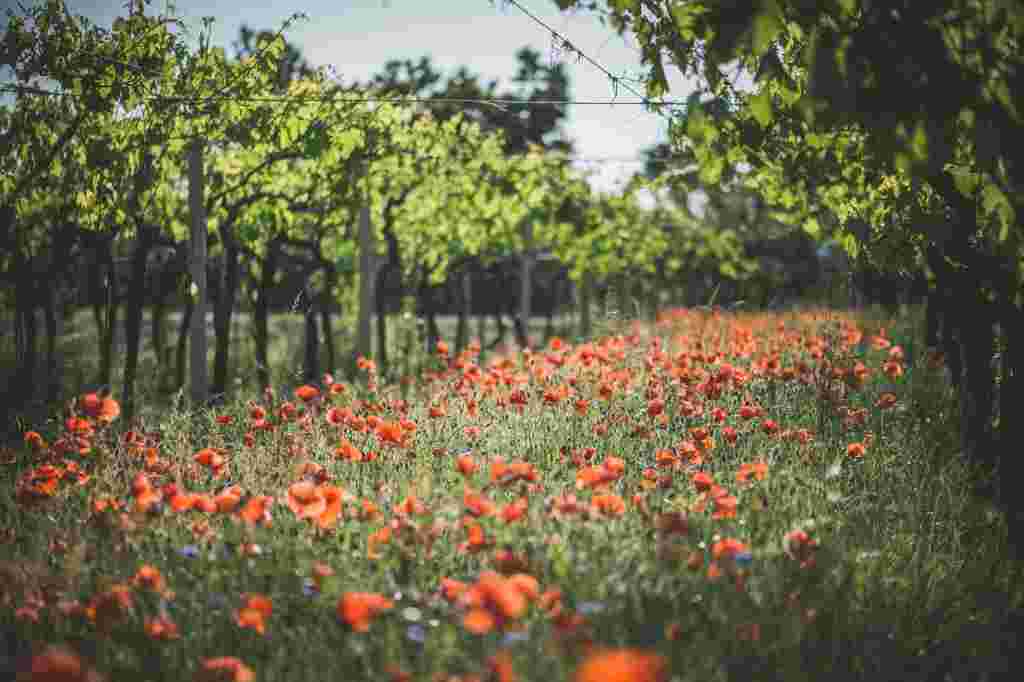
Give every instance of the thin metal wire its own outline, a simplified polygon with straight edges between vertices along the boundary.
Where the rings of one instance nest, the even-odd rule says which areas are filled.
[[[642,99],[639,103],[652,108],[660,115],[666,116],[659,106],[684,105],[684,102],[678,101],[673,102],[660,100],[656,101],[651,100],[630,86],[622,77],[612,74],[609,70],[578,48],[564,36],[527,9],[517,0],[503,0],[508,4],[512,5],[529,18],[549,32],[555,40],[559,49],[574,53],[586,61],[606,75],[612,83],[613,93],[617,96],[618,90],[620,86],[632,94]]]
[[[583,105],[606,106],[624,105],[659,106],[685,106],[685,100],[623,100],[615,99],[609,100],[479,98],[425,97],[403,96],[398,97],[354,95],[340,93],[335,95],[294,95],[241,97],[228,95],[204,96],[195,97],[155,95],[142,97],[143,101],[162,102],[196,103],[227,100],[238,102],[267,103],[283,103],[299,101],[315,101],[367,103],[424,104],[445,104],[462,105],[470,109],[473,105],[513,106],[518,107]],[[42,96],[63,97],[77,97],[72,94],[30,86],[29,85],[0,85],[0,91]]]

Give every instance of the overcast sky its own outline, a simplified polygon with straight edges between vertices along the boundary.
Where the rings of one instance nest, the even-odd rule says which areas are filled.
[[[365,81],[391,59],[416,59],[427,54],[445,77],[465,65],[485,83],[497,79],[500,90],[513,88],[511,80],[516,70],[515,52],[526,45],[540,51],[544,58],[563,60],[570,78],[573,100],[612,100],[615,92],[607,76],[575,55],[555,53],[551,33],[504,0],[371,0],[179,0],[173,4],[177,15],[198,33],[202,16],[216,17],[214,43],[230,49],[243,23],[255,29],[277,29],[295,11],[308,15],[285,35],[314,66],[333,66],[344,82]],[[565,131],[574,142],[577,157],[603,161],[584,164],[599,173],[593,182],[599,188],[612,188],[642,166],[637,160],[642,148],[666,139],[667,120],[634,104],[571,106]],[[614,34],[591,13],[561,14],[551,0],[519,0],[520,4],[616,76],[639,77],[643,72],[635,44]],[[126,13],[124,0],[66,0],[70,10],[108,28],[115,17]],[[674,82],[670,98],[683,100],[691,91],[680,75]],[[148,11],[154,14],[166,7],[166,0],[153,0]],[[638,98],[619,87],[618,99],[634,101]],[[1,7],[14,0],[0,0]]]

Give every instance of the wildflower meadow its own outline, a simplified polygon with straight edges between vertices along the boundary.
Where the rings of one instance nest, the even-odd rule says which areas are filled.
[[[394,386],[379,380],[374,362],[362,359],[355,382],[331,377],[193,412],[179,408],[123,425],[117,395],[85,394],[2,456],[0,511],[0,630],[9,633],[6,672],[30,680],[544,680],[603,681],[865,679],[922,680],[998,679],[1009,672],[1015,634],[1010,615],[1022,597],[1001,511],[974,491],[985,482],[957,457],[956,410],[940,355],[915,339],[916,321],[824,309],[747,313],[705,308],[664,310],[655,321],[610,324],[597,336],[484,356],[475,342],[457,356],[441,341],[421,374]]]

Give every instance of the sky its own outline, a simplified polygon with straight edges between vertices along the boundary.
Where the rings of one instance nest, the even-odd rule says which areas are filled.
[[[203,16],[216,17],[213,42],[230,50],[243,23],[256,30],[279,28],[294,12],[308,15],[285,34],[313,66],[332,66],[343,82],[366,81],[390,60],[418,59],[426,54],[446,77],[465,65],[485,83],[498,79],[499,91],[515,89],[511,81],[516,69],[515,52],[527,45],[540,52],[544,59],[563,61],[569,74],[572,99],[608,101],[616,98],[612,82],[603,72],[575,55],[554,51],[551,32],[503,0],[176,0],[173,12],[197,33]],[[621,103],[616,105],[570,105],[564,131],[573,142],[579,166],[595,172],[590,181],[598,189],[613,190],[643,166],[638,160],[642,149],[667,139],[667,119],[638,105]],[[635,79],[644,73],[635,43],[601,24],[597,16],[590,12],[560,13],[552,0],[517,0],[525,8],[612,74]],[[108,28],[115,17],[126,14],[125,0],[65,0],[70,10]],[[678,72],[670,75],[670,99],[685,99],[692,90]],[[148,13],[158,13],[167,7],[167,0],[151,0]],[[617,99],[634,102],[640,99],[619,86]],[[631,83],[636,92],[644,93],[642,85]],[[0,0],[1,8],[15,0]]]

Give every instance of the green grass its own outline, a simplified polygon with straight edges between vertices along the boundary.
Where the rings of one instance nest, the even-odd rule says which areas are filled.
[[[608,325],[593,345],[607,357],[582,365],[579,343],[555,351],[489,357],[477,375],[432,359],[432,372],[407,389],[402,413],[400,389],[383,383],[374,393],[360,380],[314,410],[309,426],[279,417],[279,404],[265,405],[275,428],[245,443],[256,393],[247,391],[215,412],[190,414],[179,408],[146,413],[143,429],[160,461],[148,463],[154,485],[172,481],[187,491],[215,493],[231,483],[250,496],[273,495],[270,525],[250,524],[234,513],[173,512],[169,498],[145,512],[133,511],[132,482],[147,463],[122,443],[117,423],[99,431],[86,455],[53,456],[61,426],[56,421],[38,427],[51,449],[15,448],[0,471],[0,548],[0,628],[12,631],[28,653],[51,643],[71,647],[110,680],[190,680],[206,657],[237,656],[262,680],[387,679],[397,668],[420,680],[449,675],[492,677],[491,661],[507,652],[518,680],[573,680],[595,648],[628,648],[656,654],[664,661],[664,680],[962,679],[1007,668],[1020,592],[1015,563],[1008,561],[1001,512],[972,494],[978,477],[957,456],[956,410],[941,371],[928,369],[912,330],[920,326],[916,315],[893,321],[828,312],[719,315],[693,310],[670,324]],[[472,605],[443,597],[443,577],[474,584],[487,570],[528,574],[561,596],[557,610],[534,600],[482,635],[469,632],[463,622]],[[319,531],[290,511],[285,500],[305,461],[318,464],[344,493],[344,511],[333,528]],[[48,460],[61,464],[74,459],[92,477],[83,486],[62,479],[53,498],[15,498],[16,483]],[[355,414],[416,423],[403,446],[383,444],[374,432],[327,423],[327,405],[354,407]],[[146,564],[157,567],[173,596],[130,587],[131,608],[103,610],[103,596]],[[394,602],[360,633],[337,616],[343,594],[377,592]],[[253,592],[268,596],[274,605],[263,635],[238,625],[234,615]],[[736,517],[716,518],[714,501],[701,497],[692,476],[705,471],[736,500]],[[908,352],[902,377],[890,380],[880,370],[888,352],[866,342],[881,328]],[[498,457],[533,465],[536,481],[490,480]],[[723,361],[749,374],[748,381],[722,383],[720,396],[698,389]],[[861,387],[828,381],[827,366],[852,367],[859,359],[872,371]],[[753,371],[775,354],[784,368],[806,362],[808,383]],[[493,501],[498,515],[472,519],[463,500],[466,485]],[[193,461],[193,454],[205,447],[221,448],[228,462],[218,477]],[[178,625],[178,639],[156,641],[143,626],[161,613]],[[622,459],[624,469],[608,468],[603,491],[577,484],[610,457]],[[818,544],[798,559],[786,552],[784,537],[799,528]],[[698,466],[684,456],[702,426],[715,442]],[[766,462],[767,477],[742,485],[735,477],[742,463]],[[723,538],[741,541],[749,551],[713,562],[712,550]],[[355,463],[336,456],[342,437],[377,458]],[[276,358],[295,357],[296,336],[275,334]],[[839,322],[863,329],[865,344],[843,344]],[[506,523],[500,513],[519,498],[528,501],[524,518]],[[369,557],[369,536],[391,526],[392,538]],[[317,591],[308,582],[317,563],[334,569]],[[471,475],[460,474],[455,457],[468,452],[480,469]],[[838,407],[863,408],[863,423],[844,423]],[[99,499],[117,499],[125,511],[93,511]],[[687,372],[669,371],[681,350],[690,354]],[[649,413],[655,393],[664,401],[664,423]],[[765,410],[747,421],[739,412],[745,400]],[[477,548],[465,546],[477,522],[486,540]],[[874,405],[886,390],[899,398],[888,411]],[[869,441],[861,459],[848,456],[847,445]],[[659,466],[657,452],[671,450],[679,463]],[[364,499],[380,508],[378,517],[360,513]],[[422,503],[422,510],[402,511],[410,495]],[[601,384],[617,383],[609,400],[600,398]],[[443,403],[447,416],[431,418],[428,409]],[[650,355],[654,337],[661,338],[663,356]],[[520,411],[512,398],[516,387],[527,400]],[[739,432],[735,445],[726,440],[725,425]],[[69,605],[99,606],[95,617]],[[781,433],[765,433],[767,419],[777,422]],[[576,399],[590,400],[585,414],[576,411]],[[801,428],[814,436],[801,444]]]

